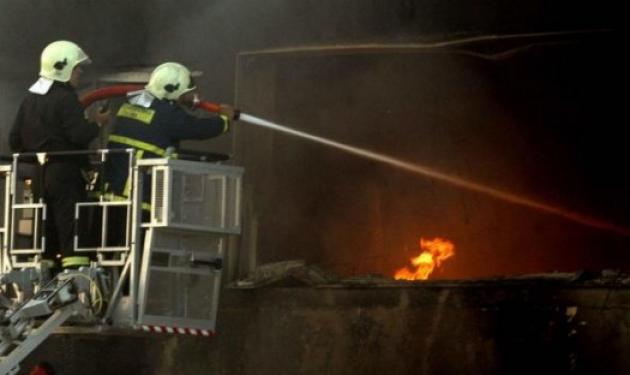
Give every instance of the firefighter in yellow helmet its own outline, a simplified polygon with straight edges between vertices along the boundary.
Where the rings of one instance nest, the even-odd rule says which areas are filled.
[[[79,86],[84,65],[91,62],[86,53],[75,43],[61,40],[51,43],[42,51],[39,79],[29,88],[29,92],[20,106],[9,136],[10,149],[14,152],[53,152],[83,150],[88,148],[88,143],[98,135],[100,127],[108,122],[108,113],[96,113],[94,121],[86,119],[84,109],[80,103],[75,89]],[[87,158],[74,156],[50,156],[42,166],[34,185],[36,197],[43,198],[47,206],[46,243],[46,257],[51,258],[59,254],[65,258],[74,258],[74,218],[75,202],[86,200],[85,183],[81,170]],[[83,257],[81,262],[88,261]]]
[[[180,141],[190,139],[205,139],[215,137],[228,132],[235,115],[234,109],[227,105],[221,105],[219,115],[204,118],[198,117],[185,110],[195,99],[196,85],[189,69],[179,63],[167,62],[154,69],[144,90],[130,93],[127,103],[123,104],[117,113],[115,125],[108,139],[108,148],[135,148],[137,158],[158,158],[167,156],[167,149],[178,147]],[[119,197],[128,197],[128,162],[126,154],[111,154],[106,170],[106,178],[113,194]],[[149,191],[145,188],[144,201],[149,202]]]

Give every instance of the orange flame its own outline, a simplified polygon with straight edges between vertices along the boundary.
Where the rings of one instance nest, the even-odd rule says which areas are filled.
[[[410,271],[408,267],[401,268],[395,273],[394,278],[397,280],[426,280],[436,267],[440,267],[441,263],[454,255],[454,244],[446,239],[436,238],[432,240],[425,240],[421,237],[419,244],[422,251],[419,256],[410,258],[410,261],[416,270]]]

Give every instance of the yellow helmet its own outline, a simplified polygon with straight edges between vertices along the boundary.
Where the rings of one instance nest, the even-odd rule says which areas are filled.
[[[42,77],[61,82],[69,82],[73,70],[78,64],[91,62],[87,54],[75,43],[68,41],[60,40],[49,44],[42,52],[41,56],[40,75]]]
[[[153,70],[146,88],[154,96],[159,99],[176,100],[185,93],[196,89],[190,70],[178,63],[172,62],[168,62],[160,65]]]

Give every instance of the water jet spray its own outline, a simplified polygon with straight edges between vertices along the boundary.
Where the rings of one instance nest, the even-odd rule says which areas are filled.
[[[442,172],[427,166],[399,159],[380,153],[375,152],[304,132],[244,113],[237,111],[235,118],[243,122],[280,132],[331,147],[360,157],[389,165],[396,168],[404,170],[440,181],[456,187],[479,193],[499,200],[557,216],[576,223],[630,237],[630,228],[621,227],[612,223],[554,205],[538,201],[528,197],[520,195]],[[81,98],[82,104],[86,107],[95,101],[114,96],[122,96],[131,91],[143,89],[141,85],[120,85],[96,90]],[[219,105],[211,102],[201,101],[195,107],[214,113],[219,112]]]

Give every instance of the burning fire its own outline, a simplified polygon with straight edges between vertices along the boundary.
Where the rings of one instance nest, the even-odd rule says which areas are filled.
[[[422,251],[417,257],[410,258],[411,263],[416,270],[410,271],[408,267],[400,268],[393,277],[397,280],[426,280],[436,267],[440,267],[441,263],[454,255],[454,244],[448,240],[437,238],[430,240],[425,240],[421,237],[419,244]]]

